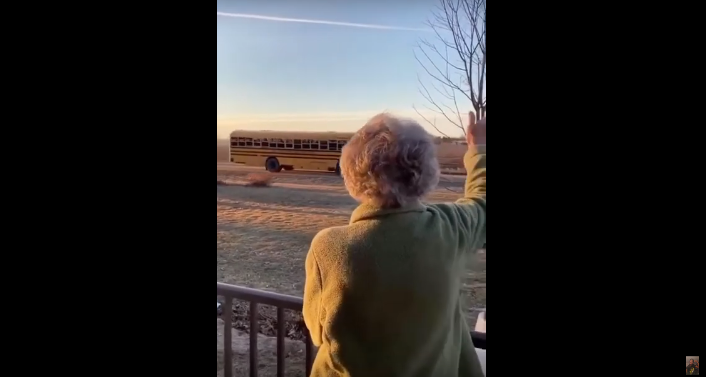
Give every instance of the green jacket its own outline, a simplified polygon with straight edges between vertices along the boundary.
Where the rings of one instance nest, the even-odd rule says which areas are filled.
[[[417,203],[402,208],[385,210],[362,204],[352,214],[349,225],[324,229],[315,236],[306,259],[306,275],[303,315],[314,344],[319,347],[311,373],[312,377],[346,376],[363,377],[483,377],[461,306],[460,291],[467,258],[486,241],[486,158],[472,149],[464,157],[464,164],[468,172],[464,197],[455,203],[428,205]]]

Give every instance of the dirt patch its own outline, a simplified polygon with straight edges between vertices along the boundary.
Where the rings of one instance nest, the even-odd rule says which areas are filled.
[[[272,175],[264,173],[252,173],[247,175],[246,179],[247,183],[246,185],[252,187],[267,187],[271,186],[272,180]]]

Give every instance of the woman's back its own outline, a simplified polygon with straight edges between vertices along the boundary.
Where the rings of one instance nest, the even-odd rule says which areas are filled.
[[[325,365],[343,365],[351,376],[479,376],[469,371],[480,369],[460,305],[460,286],[467,253],[459,252],[458,237],[454,237],[449,213],[437,207],[418,204],[404,209],[380,211],[359,209],[353,214],[350,226],[329,229],[317,236],[311,250],[321,273],[323,287],[321,297],[322,311],[326,313],[321,332],[328,335],[329,342],[324,341],[320,351],[332,356],[318,359],[314,370],[325,369]]]

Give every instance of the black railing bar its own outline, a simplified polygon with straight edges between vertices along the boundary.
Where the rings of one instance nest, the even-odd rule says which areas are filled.
[[[258,312],[258,304],[255,302],[250,302],[250,332],[249,336],[250,340],[250,377],[257,377],[258,367],[258,349],[257,345],[259,329]]]
[[[260,290],[221,283],[217,283],[217,295],[228,296],[241,300],[279,307],[297,311],[302,311],[303,307],[303,299],[299,297],[281,294]]]
[[[473,344],[475,348],[486,350],[486,333],[479,332],[471,330],[470,332],[471,334]]]
[[[306,372],[306,376],[310,376],[312,368],[314,355],[313,350],[313,344],[311,338],[310,332],[305,328],[305,358]]]
[[[285,323],[284,308],[278,306],[277,311],[277,377],[284,377],[285,365]]]
[[[233,373],[232,369],[233,365],[232,354],[232,297],[226,297],[225,304],[225,309],[222,313],[226,313],[224,320],[224,377],[233,377]]]

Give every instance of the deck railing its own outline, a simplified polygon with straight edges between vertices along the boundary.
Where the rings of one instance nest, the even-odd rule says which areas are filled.
[[[249,318],[250,324],[249,337],[250,341],[249,350],[249,363],[250,377],[257,377],[258,353],[258,304],[269,305],[277,308],[277,377],[283,377],[285,368],[285,322],[284,309],[288,309],[301,312],[303,307],[303,299],[299,297],[280,294],[244,287],[220,283],[217,283],[217,295],[226,298],[222,308],[224,325],[224,377],[233,377],[232,344],[232,317],[233,299],[250,302],[250,308]],[[314,355],[313,348],[309,332],[305,328],[305,360],[306,376],[310,375]],[[472,340],[476,348],[486,349],[486,333],[471,331]]]

